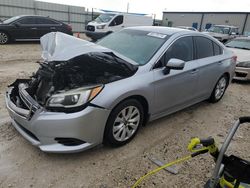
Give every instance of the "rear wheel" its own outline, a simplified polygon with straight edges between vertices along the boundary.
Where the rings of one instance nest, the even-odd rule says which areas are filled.
[[[121,103],[113,109],[106,125],[104,136],[104,143],[108,143],[112,146],[120,146],[125,144],[132,140],[138,131],[139,127],[142,125],[144,117],[143,109],[142,105],[136,100],[134,99],[130,99]]]
[[[9,36],[4,32],[0,31],[0,44],[7,44],[9,41]]]
[[[219,101],[223,96],[225,92],[228,85],[229,80],[227,76],[225,75],[223,75],[217,82],[213,91],[209,99],[210,102],[214,103]]]

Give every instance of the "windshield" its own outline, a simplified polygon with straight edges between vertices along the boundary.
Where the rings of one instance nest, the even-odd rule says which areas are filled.
[[[211,32],[223,34],[229,34],[230,28],[229,27],[217,26],[213,26],[209,29],[207,30],[210,32]]]
[[[124,56],[129,58],[133,60],[140,65],[142,65],[146,64],[163,44],[169,37],[168,36],[163,34],[145,31],[135,30],[130,29],[126,29],[119,32],[111,34],[99,41],[98,44],[102,46],[106,47],[119,53]]]
[[[250,40],[246,39],[237,39],[233,40],[227,43],[226,46],[227,47],[235,48],[246,49],[250,50]]]
[[[4,24],[8,24],[20,18],[20,16],[16,16],[11,18],[10,18],[3,21]]]
[[[99,23],[103,22],[106,23],[110,21],[115,15],[116,14],[102,14],[98,16],[95,20],[95,21]]]

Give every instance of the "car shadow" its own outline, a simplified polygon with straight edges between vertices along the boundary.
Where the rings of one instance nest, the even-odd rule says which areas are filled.
[[[246,81],[242,80],[232,80],[232,84],[233,83],[239,84],[246,85],[250,84],[250,80],[244,80]]]

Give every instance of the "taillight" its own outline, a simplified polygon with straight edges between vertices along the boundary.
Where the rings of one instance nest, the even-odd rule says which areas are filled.
[[[72,31],[72,26],[68,24],[67,23],[67,28]]]
[[[233,63],[236,63],[237,61],[237,56],[234,56],[231,58]]]

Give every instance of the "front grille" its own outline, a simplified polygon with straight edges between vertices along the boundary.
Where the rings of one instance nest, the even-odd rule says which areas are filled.
[[[95,31],[95,27],[90,25],[88,25],[86,29],[89,31]]]
[[[247,76],[247,73],[237,72],[235,72],[236,77],[242,77],[243,78]]]
[[[37,141],[39,141],[39,139],[31,132],[25,128],[16,121],[15,122],[18,126],[20,129],[21,129],[33,139]]]
[[[78,139],[72,138],[55,138],[56,141],[61,144],[65,146],[75,146],[80,145],[85,143],[87,142]]]

